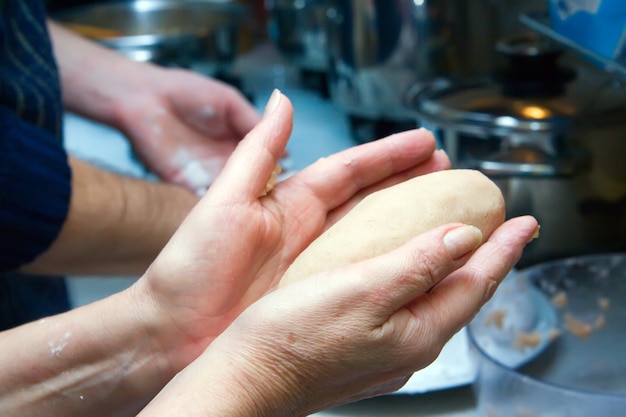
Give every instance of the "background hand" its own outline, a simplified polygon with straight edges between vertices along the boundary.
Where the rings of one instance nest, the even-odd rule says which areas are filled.
[[[117,52],[88,40],[49,20],[49,25],[63,87],[63,98],[66,109],[89,119],[109,125],[125,134],[130,141],[135,152],[148,169],[165,181],[183,185],[199,194],[204,192],[214,179],[237,144],[260,121],[260,115],[248,100],[236,89],[218,81],[188,70],[162,67],[154,64],[136,62]]]
[[[128,95],[125,103],[120,103],[118,122],[118,127],[129,139],[136,154],[147,167],[165,181],[182,185],[201,195],[213,181],[238,143],[260,121],[260,115],[248,100],[237,90],[219,81],[205,77],[187,70],[162,68],[145,64],[140,78],[134,81],[134,95]]]

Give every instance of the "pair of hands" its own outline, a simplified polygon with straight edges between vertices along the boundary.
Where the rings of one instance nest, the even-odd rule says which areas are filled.
[[[132,63],[109,51],[100,50],[52,25],[64,87],[66,105],[73,110],[122,130],[145,165],[163,179],[202,193],[222,172],[142,278],[130,291],[143,308],[134,311],[148,323],[159,322],[152,341],[164,348],[169,376],[182,371],[144,411],[145,415],[174,415],[185,409],[188,415],[297,415],[399,388],[414,371],[432,362],[445,342],[475,314],[516,261],[538,226],[533,218],[518,218],[505,223],[480,248],[466,247],[460,254],[445,247],[444,236],[462,226],[450,225],[438,228],[385,255],[276,289],[279,279],[290,264],[307,245],[369,193],[418,175],[450,167],[446,155],[436,151],[433,137],[425,131],[408,132],[354,148],[325,159],[282,182],[264,197],[263,191],[290,137],[293,110],[287,98],[274,94],[263,119],[237,90],[191,72]]]
[[[144,415],[156,415],[184,407],[190,416],[211,412],[222,415],[298,415],[400,388],[412,373],[433,361],[447,340],[473,317],[517,261],[538,227],[533,217],[522,217],[508,221],[477,249],[472,245],[454,250],[445,245],[446,233],[464,226],[448,225],[423,234],[402,247],[383,256],[322,274],[276,289],[280,277],[298,254],[311,242],[366,195],[409,178],[450,167],[446,155],[436,151],[433,137],[424,130],[407,132],[351,149],[322,160],[280,183],[265,197],[262,192],[290,137],[293,110],[287,98],[275,92],[267,107],[263,120],[242,141],[211,188],[193,210],[134,289],[154,302],[152,314],[162,322],[161,344],[170,344],[170,365],[175,371],[185,368],[144,411]]]

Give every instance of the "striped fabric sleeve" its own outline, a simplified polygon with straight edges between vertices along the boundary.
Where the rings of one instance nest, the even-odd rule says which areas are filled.
[[[0,104],[0,271],[12,270],[31,261],[47,249],[59,234],[68,212],[71,193],[71,173],[66,152],[55,136],[44,130],[22,121],[9,109]]]

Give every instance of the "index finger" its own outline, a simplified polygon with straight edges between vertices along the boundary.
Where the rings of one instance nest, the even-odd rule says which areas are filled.
[[[367,189],[371,192],[373,187],[381,188],[411,177],[435,170],[449,168],[447,157],[443,155],[433,158],[436,146],[434,135],[425,129],[417,129],[399,133],[365,144],[353,147],[325,158],[321,159],[287,180],[286,183],[301,183],[313,193],[319,201],[323,201],[329,210],[341,205],[356,194]],[[402,172],[411,174],[402,176]]]

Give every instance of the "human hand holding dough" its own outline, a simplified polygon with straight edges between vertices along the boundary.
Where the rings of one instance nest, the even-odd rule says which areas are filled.
[[[310,244],[292,263],[281,279],[280,286],[311,275],[377,256],[399,247],[414,237],[438,226],[450,223],[462,223],[474,226],[481,230],[484,242],[494,230],[505,221],[505,204],[500,189],[483,174],[475,170],[455,169],[436,172],[414,178],[374,193],[365,198],[347,214]]]

